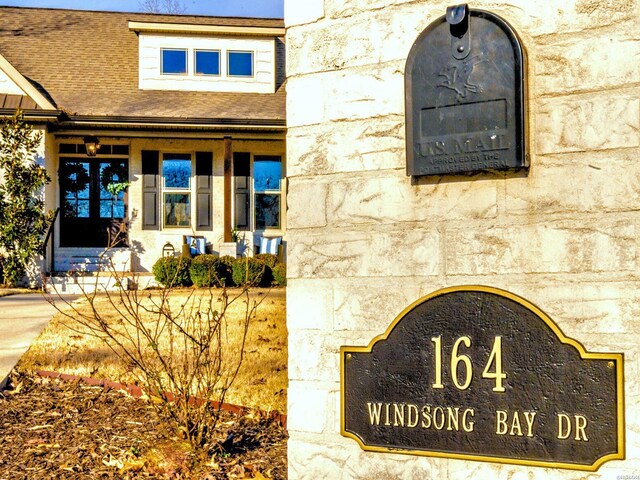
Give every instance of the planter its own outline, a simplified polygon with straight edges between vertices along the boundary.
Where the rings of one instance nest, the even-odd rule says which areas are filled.
[[[246,249],[246,245],[244,243],[234,242],[221,242],[219,246],[219,254],[222,258],[222,256],[231,256],[237,258],[243,255]]]

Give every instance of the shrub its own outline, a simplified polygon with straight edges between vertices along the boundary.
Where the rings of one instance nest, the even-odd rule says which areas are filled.
[[[224,274],[226,270],[226,265],[221,262],[219,257],[209,254],[197,255],[191,262],[191,265],[189,270],[191,279],[194,285],[199,288],[218,287],[225,285],[225,281]]]
[[[272,270],[274,284],[280,286],[286,286],[286,263],[277,263]]]
[[[224,285],[229,286],[233,286],[235,285],[233,280],[232,271],[233,264],[236,262],[236,258],[232,256],[227,255],[219,258],[220,264],[220,280],[224,281]]]
[[[232,278],[234,283],[238,286],[253,286],[260,285],[263,279],[266,266],[264,263],[252,257],[240,257],[234,262],[232,268]]]
[[[224,287],[220,292],[191,290],[187,295],[172,296],[175,291],[167,286],[156,295],[140,295],[140,291],[127,289],[124,275],[109,264],[108,271],[116,280],[117,293],[106,295],[107,308],[102,304],[96,305],[96,291],[88,291],[80,284],[84,302],[79,305],[62,299],[65,308],[60,308],[57,299],[54,305],[64,317],[68,327],[75,332],[84,332],[101,340],[120,360],[120,368],[125,367],[151,399],[149,405],[171,422],[175,434],[189,441],[195,453],[208,455],[213,451],[224,451],[223,443],[215,435],[215,427],[221,419],[219,405],[225,402],[225,396],[237,378],[244,359],[247,355],[249,323],[256,315],[256,310],[266,296],[252,300],[246,287],[232,297]],[[167,275],[169,271],[188,273],[189,259],[166,257],[157,261],[153,268],[155,274]],[[194,395],[212,401],[195,401]],[[244,308],[230,308],[234,304],[244,304]]]
[[[258,254],[254,256],[254,258],[265,265],[265,269],[264,274],[261,281],[260,286],[268,287],[272,285],[274,277],[272,270],[274,266],[278,263],[277,256],[272,254]]]
[[[0,285],[4,284],[4,274],[3,269],[4,259],[0,254]]]
[[[189,270],[191,259],[182,257],[162,257],[156,262],[152,268],[155,280],[167,287],[190,286],[192,283]]]
[[[260,261],[266,265],[270,268],[273,268],[278,262],[277,256],[273,254],[263,253],[265,254],[258,254],[253,257]]]

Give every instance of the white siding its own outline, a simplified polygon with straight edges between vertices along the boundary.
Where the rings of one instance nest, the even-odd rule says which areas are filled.
[[[252,93],[275,93],[275,39],[253,39],[228,37],[151,35],[140,33],[139,46],[139,88],[149,90],[169,90]],[[160,75],[161,48],[177,48],[188,49],[188,75]],[[227,50],[253,51],[254,55],[254,77],[227,77]],[[212,50],[220,50],[221,76],[194,76],[193,49]]]

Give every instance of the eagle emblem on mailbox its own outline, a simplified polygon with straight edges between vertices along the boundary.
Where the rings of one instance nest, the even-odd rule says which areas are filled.
[[[474,93],[480,92],[480,86],[476,84],[471,84],[470,77],[473,72],[476,65],[486,61],[481,55],[477,55],[461,62],[451,63],[447,64],[443,70],[437,75],[444,78],[438,85],[438,87],[444,87],[455,91],[459,100],[466,98],[469,92]]]

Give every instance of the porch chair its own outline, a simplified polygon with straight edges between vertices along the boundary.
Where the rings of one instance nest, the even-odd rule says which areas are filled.
[[[282,237],[255,237],[254,241],[255,249],[255,254],[266,253],[273,254],[277,256],[279,262],[284,262],[284,246],[282,242]]]
[[[184,243],[189,246],[189,249],[191,256],[195,256],[206,253],[206,238],[203,236],[185,236]]]

